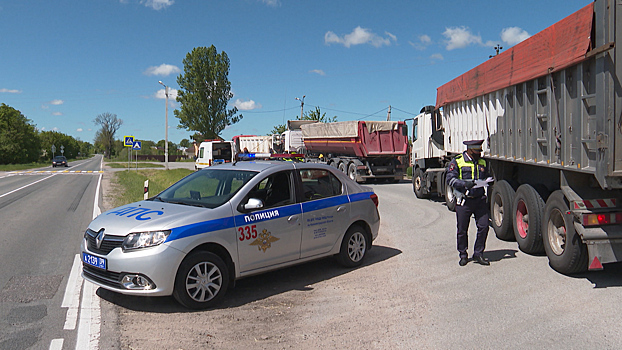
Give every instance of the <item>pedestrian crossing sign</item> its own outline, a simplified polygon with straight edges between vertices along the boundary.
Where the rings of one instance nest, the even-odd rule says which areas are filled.
[[[124,136],[124,146],[127,147],[132,147],[134,142],[134,136]]]
[[[141,141],[134,141],[132,147],[133,150],[141,150]]]

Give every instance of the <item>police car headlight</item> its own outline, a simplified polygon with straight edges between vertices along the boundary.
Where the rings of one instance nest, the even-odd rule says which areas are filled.
[[[130,250],[151,247],[159,245],[164,242],[169,235],[171,231],[169,230],[165,230],[163,231],[156,231],[144,232],[132,233],[127,236],[124,240],[122,246],[123,250]]]

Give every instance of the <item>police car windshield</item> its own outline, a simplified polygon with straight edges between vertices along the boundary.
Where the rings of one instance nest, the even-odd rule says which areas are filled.
[[[171,203],[211,208],[215,208],[225,203],[236,194],[242,186],[258,173],[251,171],[229,170],[207,169],[196,172],[184,178],[158,195],[154,199]]]

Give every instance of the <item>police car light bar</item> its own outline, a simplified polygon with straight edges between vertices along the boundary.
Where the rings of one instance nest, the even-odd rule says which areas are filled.
[[[283,159],[300,158],[304,158],[304,154],[290,154],[286,153],[282,154],[264,153],[240,153],[236,155],[236,159],[242,161],[255,160],[264,159],[262,160],[273,159]]]

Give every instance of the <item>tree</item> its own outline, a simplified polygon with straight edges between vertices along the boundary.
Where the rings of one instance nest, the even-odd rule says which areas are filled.
[[[274,126],[271,132],[267,134],[268,136],[277,134],[278,136],[287,130],[287,126],[284,124],[277,124],[279,125]]]
[[[36,128],[21,112],[3,103],[0,106],[0,164],[14,164],[34,162],[38,160],[41,151],[40,142]]]
[[[180,141],[179,146],[186,148],[188,148],[190,145],[191,144],[189,140],[184,138]]]
[[[321,113],[320,108],[316,106],[314,110],[307,111],[303,116],[302,118],[298,117],[295,119],[300,120],[315,120],[324,123],[336,122],[337,120],[337,116],[333,116],[332,118],[328,118],[326,117],[326,113]]]
[[[99,143],[104,151],[105,156],[106,156],[110,159],[112,155],[112,152],[114,144],[114,137],[116,133],[123,123],[121,119],[117,118],[118,115],[107,112],[99,115],[95,118],[93,122],[101,127],[96,133],[95,139],[94,141],[96,145]]]
[[[41,142],[41,146],[44,151],[41,158],[45,160],[50,160],[55,155],[63,155],[70,159],[73,158],[77,158],[79,151],[80,153],[81,146],[79,142],[71,136],[55,131],[42,131],[39,135]],[[53,153],[51,150],[53,144],[57,150]],[[63,147],[62,152],[61,151],[61,146]]]
[[[228,126],[236,123],[242,119],[242,115],[235,115],[238,111],[236,107],[227,110],[228,101],[234,96],[231,92],[231,84],[228,79],[229,69],[229,58],[223,50],[219,55],[213,44],[210,48],[202,47],[194,48],[183,61],[184,67],[184,74],[178,76],[177,81],[180,88],[176,99],[181,105],[181,110],[175,110],[174,114],[180,121],[180,128],[185,128],[190,131],[196,131],[206,138],[212,139],[217,138],[222,131]]]

